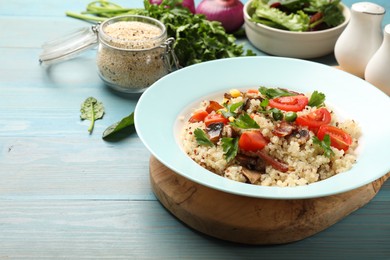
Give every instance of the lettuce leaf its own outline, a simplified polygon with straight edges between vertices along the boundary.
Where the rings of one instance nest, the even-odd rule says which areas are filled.
[[[299,10],[295,13],[291,13],[287,15],[287,14],[277,8],[273,8],[264,3],[260,0],[255,0],[251,6],[256,8],[254,13],[251,18],[253,22],[264,23],[267,21],[271,22],[276,25],[272,27],[288,29],[287,30],[300,32],[308,30],[310,21],[310,17],[301,10]]]

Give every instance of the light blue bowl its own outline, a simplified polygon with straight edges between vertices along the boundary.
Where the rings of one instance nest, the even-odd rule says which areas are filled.
[[[386,120],[390,111],[390,98],[385,94],[364,80],[337,69],[321,64],[308,61],[290,58],[270,57],[240,57],[206,62],[184,68],[168,75],[159,80],[143,93],[135,109],[135,127],[140,138],[152,155],[173,171],[192,181],[211,188],[234,194],[252,197],[275,199],[297,199],[321,197],[349,191],[369,183],[381,177],[390,171],[390,120]],[[360,126],[363,134],[359,141],[357,162],[350,170],[324,180],[304,186],[292,187],[267,187],[242,183],[230,180],[217,175],[203,168],[187,156],[181,148],[178,139],[178,133],[182,123],[178,118],[189,114],[190,109],[198,105],[200,100],[214,95],[223,93],[233,88],[242,89],[256,88],[261,85],[271,87],[281,87],[304,93],[317,90],[326,94],[326,103],[334,109],[340,119],[354,119]]]

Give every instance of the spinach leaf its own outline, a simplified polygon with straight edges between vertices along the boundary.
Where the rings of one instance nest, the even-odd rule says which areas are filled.
[[[134,124],[134,112],[131,113],[131,114],[125,117],[120,121],[113,124],[107,128],[106,129],[103,133],[102,138],[105,139],[109,137],[112,137],[113,135],[127,127],[135,125]]]
[[[196,129],[195,129],[194,133],[196,140],[199,145],[208,146],[214,146],[214,145],[210,140],[206,134],[202,129],[198,128]]]
[[[222,143],[222,146],[224,153],[226,161],[229,162],[234,159],[237,154],[238,150],[238,138],[231,138],[225,137],[221,139]]]
[[[89,127],[88,130],[89,133],[92,133],[94,126],[95,119],[96,120],[100,119],[103,117],[104,113],[104,107],[102,103],[93,97],[88,97],[81,105],[80,113],[81,112],[80,118],[83,120],[90,120],[91,122]]]
[[[317,91],[314,91],[311,96],[309,100],[309,101],[308,105],[312,107],[319,107],[324,106],[325,96],[326,95],[322,93]]]
[[[318,145],[322,148],[324,152],[324,156],[329,157],[333,156],[334,154],[333,150],[331,148],[330,143],[330,137],[329,135],[325,135],[322,141],[317,137],[315,135],[313,138],[313,143]]]
[[[260,128],[256,121],[251,118],[247,113],[245,113],[241,115],[232,122],[230,122],[230,125],[240,128],[245,129],[249,129],[253,128],[256,129]]]

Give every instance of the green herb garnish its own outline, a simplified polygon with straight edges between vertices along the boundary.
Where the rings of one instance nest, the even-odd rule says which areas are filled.
[[[97,101],[94,97],[88,97],[81,105],[80,113],[81,112],[80,118],[83,120],[90,120],[91,122],[89,127],[88,130],[89,133],[92,133],[94,126],[95,119],[96,120],[100,119],[103,117],[104,113],[104,107],[102,103],[102,102]]]
[[[243,129],[250,129],[254,128],[256,129],[260,128],[259,126],[254,119],[253,119],[246,113],[245,113],[241,115],[232,122],[231,121],[230,125]]]
[[[134,112],[128,116],[124,117],[121,121],[118,122],[113,124],[107,128],[106,129],[103,133],[102,138],[105,139],[109,137],[111,137],[115,134],[119,132],[125,128],[129,127],[134,125]]]
[[[326,135],[325,135],[322,141],[317,137],[315,135],[313,138],[313,143],[318,145],[322,148],[324,152],[324,156],[325,156],[329,158],[334,155],[334,153],[330,146],[331,142],[330,140],[330,136],[328,134]]]
[[[324,106],[325,96],[326,95],[322,93],[317,91],[314,91],[311,96],[309,100],[309,101],[308,105],[312,107],[320,107]]]
[[[196,140],[199,145],[208,146],[214,146],[214,145],[203,130],[199,128],[195,129],[194,133]]]
[[[269,88],[262,86],[260,87],[259,88],[259,92],[266,97],[270,99],[285,96],[293,96],[297,94],[292,93],[287,90],[282,89],[278,88]]]
[[[222,146],[224,153],[226,161],[229,162],[233,159],[234,159],[237,154],[238,150],[238,138],[231,138],[225,137],[221,139],[222,143]]]
[[[229,118],[231,116],[235,117],[238,114],[235,111],[244,104],[242,103],[244,102],[236,102],[238,103],[228,104],[224,104],[225,109],[226,107],[226,111],[224,110],[220,110],[223,115],[225,118]]]
[[[267,110],[266,109],[269,103],[269,99],[263,99],[260,104],[260,108],[263,110]]]

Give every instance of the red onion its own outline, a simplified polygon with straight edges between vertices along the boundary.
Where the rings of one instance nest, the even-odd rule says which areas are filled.
[[[195,5],[194,0],[183,0],[182,2],[182,6],[188,8],[191,12],[191,13],[195,14]],[[150,0],[148,1],[152,4],[155,4],[160,5],[163,0]]]
[[[196,13],[205,15],[208,20],[213,21],[217,21],[221,22],[223,27],[225,28],[226,32],[230,33],[235,31],[239,29],[244,23],[243,6],[244,6],[240,0],[202,0],[199,4],[196,9]]]

